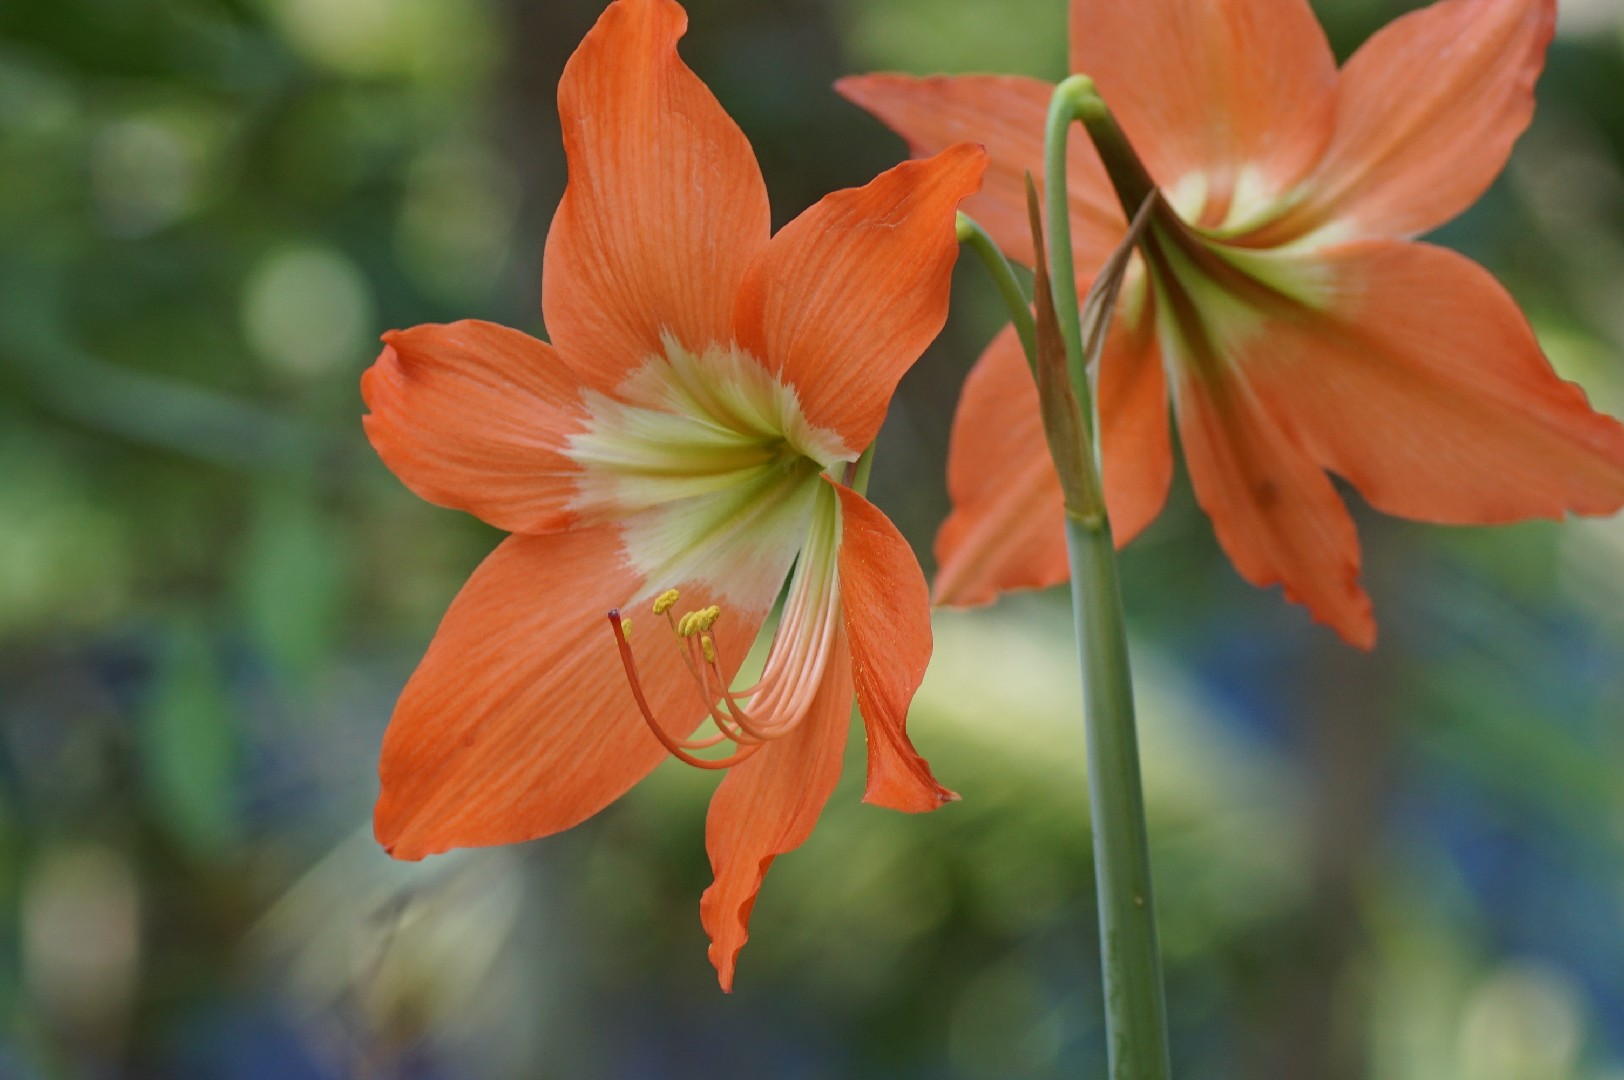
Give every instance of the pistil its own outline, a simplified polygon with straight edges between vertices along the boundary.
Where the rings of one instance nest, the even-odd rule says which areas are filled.
[[[716,627],[724,609],[716,605],[674,615],[679,593],[667,589],[652,604],[654,614],[664,617],[716,734],[697,739],[673,737],[649,707],[626,632],[627,619],[616,609],[608,615],[629,685],[642,718],[662,744],[678,759],[699,768],[724,769],[743,762],[767,743],[793,732],[811,711],[839,630],[837,559],[840,521],[832,491],[819,496],[819,509],[793,572],[789,592],[760,680],[750,687],[735,691],[721,666]],[[703,758],[691,753],[718,745],[730,740],[738,749],[722,758]]]
[[[762,743],[750,743],[724,758],[708,759],[694,756],[689,750],[702,748],[722,741],[720,737],[711,742],[705,740],[691,741],[672,737],[656,719],[648,703],[638,676],[632,651],[624,632],[623,622],[619,609],[614,609],[608,615],[631,690],[641,715],[651,731],[674,757],[698,768],[717,770],[729,768],[746,760],[761,748]]]

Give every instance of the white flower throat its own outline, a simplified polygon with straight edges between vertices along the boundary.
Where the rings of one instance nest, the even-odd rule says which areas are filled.
[[[624,382],[614,396],[588,393],[589,425],[570,440],[565,452],[581,467],[573,508],[585,517],[619,521],[624,554],[645,582],[634,604],[654,598],[653,613],[667,622],[716,734],[696,739],[679,739],[650,709],[640,684],[628,617],[612,612],[609,618],[635,700],[650,729],[673,754],[695,766],[724,769],[798,727],[814,701],[840,628],[838,565],[841,519],[838,496],[821,474],[856,457],[835,433],[808,424],[794,389],[738,347],[715,347],[695,355],[667,337],[664,356],[653,357]],[[730,604],[759,611],[775,598],[793,564],[794,572],[764,670],[756,685],[734,691],[720,665],[715,636],[729,632],[722,604],[676,615],[677,583],[700,582]],[[738,748],[724,758],[703,759],[691,753],[726,741]]]

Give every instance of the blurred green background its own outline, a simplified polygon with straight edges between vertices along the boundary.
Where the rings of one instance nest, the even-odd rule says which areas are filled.
[[[472,519],[418,502],[383,469],[362,438],[357,381],[385,328],[478,315],[537,332],[541,242],[564,183],[553,94],[562,63],[602,8],[598,0],[0,0],[0,1078],[336,1078],[821,1077],[1040,1078],[1102,1075],[1103,1054],[1080,733],[1063,598],[1045,594],[939,620],[937,662],[911,716],[916,740],[963,802],[919,819],[860,806],[860,745],[814,839],[772,870],[732,997],[717,993],[697,918],[709,777],[670,763],[625,801],[570,834],[529,845],[394,865],[369,840],[377,744],[394,699],[458,584],[499,537]],[[1201,1080],[1621,1080],[1624,1071],[1624,520],[1447,530],[1376,518],[1357,505],[1383,641],[1366,657],[1233,574],[1182,481],[1164,517],[1125,555],[1178,1075]],[[863,182],[901,155],[897,140],[828,89],[839,74],[878,69],[1064,73],[1062,0],[694,0],[684,54],[754,140],[781,223],[828,190]],[[1504,179],[1441,238],[1491,266],[1530,310],[1555,363],[1613,413],[1624,411],[1624,20],[1617,0],[1565,0],[1537,117]],[[1001,319],[991,288],[966,264],[949,330],[906,381],[882,438],[872,494],[923,553],[945,509],[942,457],[958,381]],[[1342,56],[1408,2],[1327,0],[1316,4]]]

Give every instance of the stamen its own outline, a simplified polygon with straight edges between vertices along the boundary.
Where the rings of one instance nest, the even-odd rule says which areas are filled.
[[[724,758],[714,760],[695,757],[682,744],[683,740],[674,739],[665,731],[652,714],[636,671],[635,660],[623,630],[623,619],[616,608],[609,612],[608,616],[635,701],[644,720],[650,730],[669,752],[686,763],[704,769],[726,769],[751,757],[763,744],[757,743],[744,746],[738,751]]]
[[[759,743],[770,741],[772,735],[747,712],[743,699],[748,695],[734,692],[727,689],[721,671],[714,663],[709,666],[715,671],[723,687],[720,693],[721,699],[728,715],[750,741]],[[718,726],[722,723],[718,718]]]
[[[683,749],[704,749],[715,745],[733,736],[719,721],[717,726],[723,730],[717,735],[702,739],[690,739],[676,740]],[[707,703],[711,696],[700,679],[699,670],[688,656],[683,655],[685,663],[697,681],[701,681],[701,701],[713,715],[714,720],[715,709]],[[620,629],[622,636],[629,637],[631,618],[622,616],[620,620]]]
[[[707,608],[691,611],[683,615],[676,625],[679,636],[685,638],[710,630],[722,612],[719,606],[713,605]]]
[[[693,639],[689,637],[681,639],[686,642],[686,646],[679,646],[679,655],[696,685],[701,703],[714,723],[730,738],[737,742],[751,741],[748,736],[734,730],[729,724],[727,716],[716,704],[716,695],[712,693],[703,666],[699,663]],[[667,609],[666,617],[673,634],[681,638],[678,622]],[[725,680],[717,669],[718,683],[725,686]]]
[[[713,691],[709,677],[710,673],[715,672],[717,685],[723,695],[727,695],[726,680],[717,665],[703,663],[698,650],[691,638],[682,656],[690,672],[695,678],[702,702],[705,706],[712,721],[725,736],[740,744],[759,743],[764,741],[751,736],[747,730],[732,725],[728,716],[716,703],[718,694]]]
[[[786,627],[791,627],[789,641],[775,639],[763,679],[749,695],[748,707],[742,700],[746,695],[723,691],[723,700],[735,722],[753,738],[768,741],[783,736],[798,726],[809,708],[821,682],[824,661],[833,636],[838,610],[831,604],[824,604],[820,622],[808,636],[802,624],[791,624],[786,613],[780,624],[781,635]],[[777,717],[776,721],[760,722],[752,714]]]
[[[664,616],[708,718],[715,725],[716,735],[686,739],[674,737],[657,721],[646,697],[626,635],[626,621],[615,610],[609,616],[625,672],[641,716],[654,735],[673,756],[698,768],[724,769],[745,761],[767,743],[795,731],[810,713],[823,682],[824,673],[839,630],[839,588],[836,558],[840,536],[838,510],[830,505],[828,514],[819,514],[790,581],[790,588],[760,677],[751,687],[735,690],[721,664],[722,647],[715,629],[723,610],[717,604],[676,615],[677,590],[667,590],[654,601],[654,613]],[[704,759],[689,752],[719,745],[731,740],[738,749],[722,758]]]

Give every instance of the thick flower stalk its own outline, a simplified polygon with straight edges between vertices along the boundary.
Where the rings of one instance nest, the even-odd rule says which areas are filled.
[[[1377,632],[1369,600],[1359,582],[1360,550],[1352,519],[1327,474],[1340,475],[1377,510],[1422,521],[1465,525],[1614,512],[1624,505],[1624,426],[1590,408],[1581,389],[1555,375],[1517,304],[1485,270],[1459,254],[1412,239],[1463,212],[1495,178],[1533,113],[1533,87],[1554,29],[1556,0],[1444,0],[1393,21],[1338,69],[1307,0],[1072,0],[1072,68],[1091,77],[1076,100],[1092,140],[1074,136],[1066,156],[1073,251],[1081,269],[1098,267],[1152,187],[1162,192],[1127,277],[1095,379],[1105,495],[1118,544],[1129,541],[1160,513],[1171,478],[1170,399],[1195,493],[1237,570],[1255,585],[1277,584],[1351,643],[1370,648]],[[955,510],[938,537],[937,599],[950,604],[986,603],[1003,590],[1065,581],[1061,493],[1043,441],[1035,390],[1012,330],[993,342],[964,387],[948,468]],[[1054,88],[1037,80],[989,76],[930,78],[878,75],[843,80],[839,89],[906,137],[918,155],[966,137],[986,143],[992,159],[985,191],[965,206],[1013,259],[1030,262],[1033,248],[1022,210],[1021,177],[1043,174],[1045,117]]]
[[[605,807],[668,756],[725,773],[707,815],[707,845],[715,877],[700,906],[720,981],[728,989],[753,903],[769,863],[807,838],[838,777],[855,692],[869,739],[866,801],[906,811],[928,811],[952,799],[913,748],[903,722],[931,651],[927,587],[911,551],[885,516],[848,485],[880,425],[897,382],[945,321],[958,203],[978,189],[986,156],[964,144],[826,198],[771,236],[766,189],[746,138],[675,51],[687,18],[674,0],[616,0],[567,63],[558,91],[570,180],[545,246],[542,300],[551,344],[499,326],[473,321],[394,332],[363,382],[367,434],[385,463],[417,494],[512,532],[461,589],[400,699],[383,743],[375,834],[393,855],[411,860],[453,847],[519,842],[568,828]],[[786,599],[760,676],[739,687],[738,670],[787,580]]]

